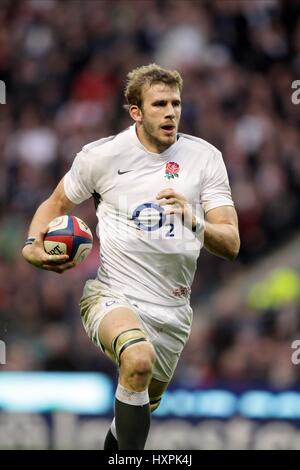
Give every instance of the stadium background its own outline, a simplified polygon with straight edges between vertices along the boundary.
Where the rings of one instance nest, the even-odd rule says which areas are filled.
[[[242,246],[238,259],[231,264],[202,251],[193,287],[194,324],[191,337],[181,359],[168,396],[154,420],[148,447],[159,449],[300,448],[300,356],[292,347],[293,341],[300,340],[299,294],[300,290],[300,137],[300,105],[292,102],[292,82],[300,78],[300,3],[292,0],[249,1],[111,0],[2,0],[0,12],[0,79],[6,83],[6,104],[0,104],[0,337],[4,364],[0,366],[0,448],[100,448],[110,419],[113,396],[112,385],[116,378],[114,370],[85,336],[78,314],[78,302],[85,279],[94,277],[98,262],[98,247],[82,266],[63,275],[39,271],[26,264],[20,254],[30,220],[38,204],[47,197],[85,143],[116,133],[130,123],[123,106],[122,89],[127,72],[134,67],[152,62],[181,70],[184,80],[182,131],[200,136],[215,145],[223,152],[239,217]],[[94,229],[96,221],[92,202],[88,201],[74,211]],[[83,377],[93,381],[91,395],[103,392],[102,402],[89,403],[89,386]],[[72,377],[79,380],[68,387],[64,387]],[[47,377],[52,383],[42,385]],[[75,377],[69,373],[85,373]],[[99,373],[96,379],[89,372]]]

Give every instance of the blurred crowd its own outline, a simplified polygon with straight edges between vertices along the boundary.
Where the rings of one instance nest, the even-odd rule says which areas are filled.
[[[292,0],[193,0],[1,0],[0,19],[0,79],[6,83],[6,105],[0,105],[0,337],[8,342],[7,370],[101,370],[112,372],[112,368],[85,336],[78,314],[78,302],[85,279],[95,276],[98,263],[98,246],[82,266],[63,275],[39,271],[26,264],[20,255],[30,219],[40,202],[47,198],[84,144],[118,132],[131,123],[123,107],[123,90],[126,74],[136,66],[153,62],[181,71],[184,81],[182,131],[206,139],[221,150],[227,167],[239,220],[242,244],[239,259],[233,263],[225,262],[205,252],[201,254],[193,288],[193,297],[203,296],[234,274],[244,271],[260,257],[286,241],[300,227],[300,105],[292,102],[293,82],[300,78],[300,2]],[[253,337],[260,327],[259,317],[240,299],[228,314],[225,307],[236,298],[233,292],[224,293],[212,306],[211,318],[196,314],[191,344],[182,361],[192,367],[195,360],[200,383],[203,372],[202,361],[209,361],[209,376],[227,378],[235,375],[253,380],[263,376],[268,381],[277,380],[278,369],[268,367],[267,358],[275,353],[278,363],[284,363],[285,349],[279,345],[285,340],[284,318],[289,315],[299,319],[296,303],[274,313],[275,325],[254,349]],[[73,212],[95,229],[96,220],[92,201],[87,201]]]
[[[194,311],[193,331],[179,364],[176,374],[176,380],[179,385],[205,388],[228,386],[240,391],[249,387],[258,388],[266,386],[274,390],[291,389],[300,389],[300,276],[297,272],[282,269],[268,274],[270,280],[262,281],[255,289],[249,288],[250,295],[242,296],[241,293],[231,288],[221,288],[213,298],[211,305],[200,312]],[[272,296],[268,290],[273,283]]]

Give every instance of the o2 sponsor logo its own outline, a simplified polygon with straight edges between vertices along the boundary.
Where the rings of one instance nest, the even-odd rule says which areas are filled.
[[[139,229],[146,231],[153,231],[157,230],[162,227],[165,223],[166,217],[164,209],[160,206],[156,204],[152,203],[145,203],[140,205],[133,211],[132,218]]]
[[[169,228],[167,234],[166,232],[166,237],[174,237],[174,224],[170,223],[165,225],[166,220],[166,216],[164,208],[154,203],[148,202],[150,203],[144,203],[140,205],[133,211],[132,215],[132,219],[136,225],[138,229],[148,232],[153,232],[158,230],[164,225]]]

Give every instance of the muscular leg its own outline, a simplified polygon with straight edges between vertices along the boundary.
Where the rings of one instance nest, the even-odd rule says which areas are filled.
[[[102,321],[99,328],[99,338],[104,347],[107,354],[111,357],[116,356],[120,366],[119,373],[119,382],[116,394],[115,406],[116,426],[116,432],[118,440],[118,445],[120,450],[129,449],[143,449],[148,435],[150,423],[150,410],[149,403],[148,388],[151,378],[153,365],[155,360],[155,352],[152,344],[144,339],[140,323],[134,312],[127,308],[121,307],[113,310],[106,315]],[[111,436],[107,436],[105,443],[108,447],[111,443]],[[130,341],[130,334],[134,338]]]
[[[169,382],[161,382],[156,379],[152,378],[148,388],[149,397],[150,401],[150,408],[151,412],[155,411],[160,404],[161,398],[169,384]],[[114,451],[118,450],[118,443],[110,429],[106,437],[105,444],[104,448],[108,450]],[[112,426],[115,427],[115,420],[113,420]]]

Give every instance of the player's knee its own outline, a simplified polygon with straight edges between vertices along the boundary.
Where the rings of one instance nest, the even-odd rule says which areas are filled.
[[[142,376],[147,377],[152,375],[152,371],[155,360],[155,352],[153,347],[151,343],[147,342],[127,349],[121,356],[121,364],[122,368],[127,375],[134,376]]]

